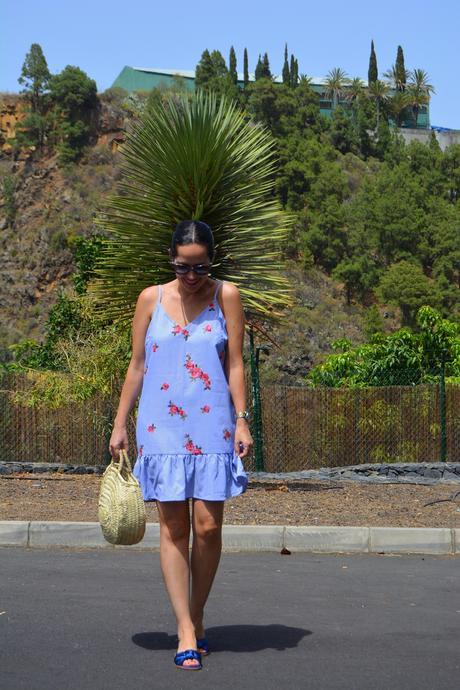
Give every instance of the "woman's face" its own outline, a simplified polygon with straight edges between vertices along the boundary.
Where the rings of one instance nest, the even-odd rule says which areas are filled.
[[[210,267],[211,262],[208,255],[206,246],[201,244],[195,243],[181,246],[176,244],[176,256],[172,259],[176,264],[201,265],[205,265]],[[180,284],[188,291],[194,292],[198,290],[202,285],[208,281],[208,272],[204,275],[198,275],[193,271],[189,270],[186,274],[175,273]]]

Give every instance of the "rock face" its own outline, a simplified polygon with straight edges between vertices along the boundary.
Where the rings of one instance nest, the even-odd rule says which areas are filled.
[[[0,150],[4,153],[8,154],[12,152],[12,147],[8,140],[15,137],[17,127],[25,115],[21,99],[19,95],[2,95],[0,98]]]
[[[91,130],[91,145],[107,145],[113,150],[117,150],[118,146],[124,141],[124,134],[129,126],[129,117],[126,111],[115,104],[98,98],[98,105],[89,115],[89,122]],[[0,152],[7,155],[12,154],[12,146],[9,140],[15,138],[17,129],[25,115],[25,102],[19,94],[0,94]]]

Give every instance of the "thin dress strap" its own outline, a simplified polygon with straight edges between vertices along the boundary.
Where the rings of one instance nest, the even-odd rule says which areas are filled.
[[[219,288],[221,285],[223,281],[217,279],[217,284],[214,295],[213,301],[216,301],[217,299],[217,295]]]
[[[158,293],[158,302],[161,302],[162,292],[162,287],[159,283],[158,288],[159,288]]]

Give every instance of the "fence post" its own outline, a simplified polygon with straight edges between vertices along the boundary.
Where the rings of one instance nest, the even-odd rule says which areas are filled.
[[[446,414],[446,400],[445,377],[445,364],[443,361],[441,364],[439,384],[439,393],[440,415],[441,438],[440,449],[440,462],[446,462],[447,448]]]
[[[254,448],[256,471],[264,471],[263,451],[262,430],[261,404],[260,391],[260,385],[259,376],[254,347],[253,327],[251,323],[249,331],[250,349],[250,361],[253,404],[254,438]]]

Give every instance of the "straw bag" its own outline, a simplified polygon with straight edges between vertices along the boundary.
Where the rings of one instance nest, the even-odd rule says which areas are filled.
[[[110,544],[131,545],[140,542],[144,536],[146,525],[146,512],[140,485],[137,479],[133,474],[128,456],[125,449],[119,449],[118,461],[113,458],[103,474],[100,487],[98,502],[98,516],[104,537]]]

